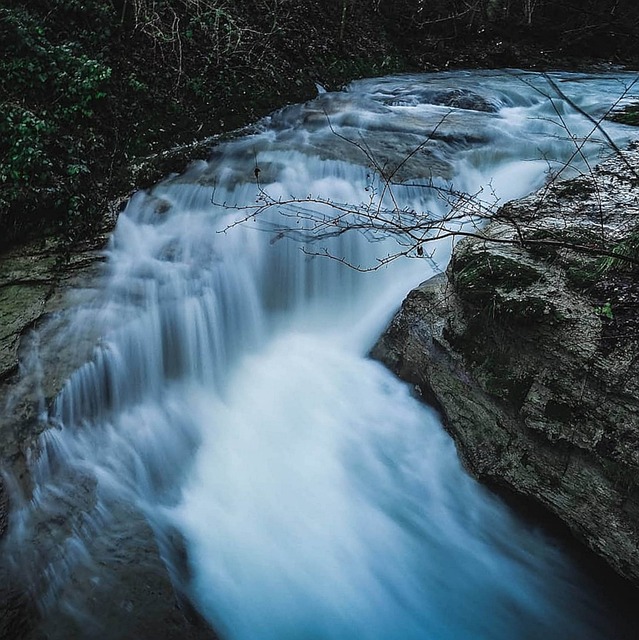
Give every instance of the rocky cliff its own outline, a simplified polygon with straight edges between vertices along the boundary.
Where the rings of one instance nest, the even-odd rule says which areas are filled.
[[[467,468],[479,479],[526,496],[560,518],[572,532],[623,576],[639,585],[639,266],[639,175],[639,154],[635,148],[604,163],[588,175],[551,185],[535,195],[504,206],[484,231],[458,243],[448,271],[429,280],[410,293],[372,353],[403,378],[417,385],[426,399],[437,406]]]

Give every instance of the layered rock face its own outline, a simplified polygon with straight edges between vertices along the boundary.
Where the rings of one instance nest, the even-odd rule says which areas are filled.
[[[639,167],[639,155],[635,148],[603,164],[590,175],[551,186],[526,199],[507,204],[479,236],[460,241],[447,271],[412,291],[371,353],[403,378],[417,385],[427,400],[438,406],[467,468],[480,479],[534,500],[564,521],[572,532],[622,575],[639,585],[639,268],[631,261],[639,256],[639,177],[632,167]]]
[[[47,317],[51,318],[64,310],[66,294],[74,287],[81,285],[87,286],[96,275],[101,253],[96,248],[104,243],[105,237],[100,235],[93,244],[82,248],[73,255],[67,255],[59,242],[49,239],[17,247],[3,254],[0,264],[0,472],[9,473],[15,483],[27,489],[30,483],[26,467],[26,458],[43,427],[37,416],[43,396],[53,396],[60,387],[63,379],[78,363],[70,357],[55,378],[44,379],[37,375],[20,375],[19,362],[29,358],[37,347],[32,342],[29,330]],[[22,570],[11,561],[6,545],[6,535],[11,524],[11,503],[7,484],[0,473],[0,638],[31,638],[37,624],[38,614],[36,606],[31,600]],[[66,357],[59,351],[52,350],[49,356],[61,361]]]
[[[71,373],[89,358],[97,338],[94,326],[83,326],[71,345],[56,338],[60,327],[67,325],[79,305],[89,304],[98,296],[105,234],[69,255],[52,239],[17,247],[0,258],[0,453],[0,638],[15,640],[42,638],[59,639],[100,638],[115,640],[126,638],[211,640],[217,637],[191,606],[184,594],[176,592],[176,583],[188,580],[187,568],[165,565],[168,555],[173,566],[179,558],[179,541],[159,541],[141,513],[123,504],[113,518],[110,527],[88,543],[94,565],[100,567],[100,581],[83,564],[73,568],[67,586],[57,595],[61,604],[52,603],[44,612],[35,602],[44,599],[34,581],[47,570],[48,559],[65,552],[60,538],[76,514],[61,511],[57,518],[43,518],[28,536],[11,540],[16,505],[11,498],[28,497],[32,486],[27,458],[38,455],[38,436],[47,425],[37,414],[53,399]],[[93,502],[93,484],[79,485],[77,491],[86,493],[87,511]],[[41,366],[32,366],[35,359]],[[81,610],[82,616],[72,614]]]

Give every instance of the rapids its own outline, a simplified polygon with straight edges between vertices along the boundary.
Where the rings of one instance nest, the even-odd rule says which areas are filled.
[[[342,639],[505,640],[631,637],[607,597],[554,538],[526,522],[464,472],[437,415],[366,354],[410,288],[446,267],[453,246],[450,238],[433,243],[421,258],[404,233],[389,237],[375,229],[311,234],[311,228],[331,213],[318,199],[381,211],[394,204],[400,211],[445,217],[449,201],[441,190],[470,193],[488,207],[540,188],[552,172],[576,173],[610,150],[592,123],[556,94],[542,75],[512,71],[475,71],[392,77],[354,82],[341,92],[320,94],[315,100],[278,111],[241,136],[213,148],[211,159],[132,197],[110,240],[102,285],[58,339],[71,345],[82,331],[99,336],[92,357],[71,376],[42,418],[50,426],[41,437],[41,454],[33,459],[34,496],[18,506],[11,535],[16,561],[30,567],[44,614],[57,607],[82,618],[82,600],[71,584],[80,567],[99,581],[100,563],[92,560],[95,542],[125,508],[145,515],[162,543],[168,531],[178,531],[184,539],[189,579],[181,586],[222,637],[234,640]],[[558,73],[551,76],[573,102],[599,120],[635,78],[622,72],[596,75]],[[43,520],[65,521],[45,544],[36,533]],[[374,168],[399,167],[391,194]],[[631,136],[623,126],[606,123],[606,131],[622,146]],[[263,200],[288,202],[255,212]],[[471,209],[455,228],[475,223]],[[398,252],[405,254],[377,269],[368,270]]]

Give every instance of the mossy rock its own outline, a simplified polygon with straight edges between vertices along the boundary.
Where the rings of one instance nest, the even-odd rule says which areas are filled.
[[[544,320],[559,321],[561,317],[555,304],[547,298],[533,295],[525,295],[513,297],[505,297],[497,295],[492,299],[492,312],[495,317],[511,323],[524,324]]]
[[[639,126],[639,103],[635,103],[626,106],[621,110],[613,112],[608,118],[609,120],[623,124],[633,126]]]
[[[542,277],[542,273],[533,267],[513,258],[486,250],[474,251],[467,251],[460,252],[456,259],[453,273],[455,289],[461,298],[467,302],[473,303],[488,302],[494,299],[498,288],[505,293],[516,290],[521,291],[535,283]]]
[[[576,290],[581,291],[589,289],[595,285],[601,278],[601,270],[598,260],[589,260],[566,267],[565,272],[567,284]]]
[[[636,467],[630,466],[624,463],[618,462],[610,459],[605,455],[600,454],[598,444],[597,452],[600,456],[600,463],[606,477],[618,488],[626,492],[630,492],[639,485],[639,476]]]
[[[509,368],[505,366],[491,366],[491,360],[489,357],[483,365],[484,369],[480,381],[485,390],[493,396],[499,398],[517,410],[521,409],[527,396],[533,381],[532,377],[513,377]]]
[[[609,271],[626,271],[637,272],[639,269],[639,227],[633,227],[630,231],[611,248],[612,256],[605,257],[600,262],[600,270],[602,274]]]
[[[547,260],[553,260],[572,250],[578,252],[580,251],[578,247],[597,247],[600,243],[600,236],[592,230],[581,226],[571,226],[563,228],[541,228],[527,235],[526,249],[533,255]]]
[[[477,316],[474,321],[468,324],[462,333],[455,333],[445,328],[444,335],[448,343],[462,355],[466,361],[470,364],[477,382],[486,392],[517,410],[523,405],[533,380],[526,371],[515,372],[514,364],[518,354],[511,348],[514,343],[511,330],[507,327],[502,327],[502,331],[494,333],[490,339],[486,341],[485,319]]]
[[[41,315],[50,288],[45,285],[37,286],[17,284],[0,288],[0,378],[6,375],[17,366],[17,352],[20,336],[23,330],[37,319]]]
[[[587,178],[580,177],[558,183],[555,187],[554,190],[557,196],[561,198],[583,196],[588,196],[595,192],[595,185],[593,181]]]

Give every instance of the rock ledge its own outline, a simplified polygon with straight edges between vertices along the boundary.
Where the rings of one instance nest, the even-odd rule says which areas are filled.
[[[417,385],[426,399],[438,407],[467,467],[477,478],[534,500],[563,521],[573,533],[621,575],[639,586],[639,295],[637,267],[617,258],[631,249],[638,235],[639,179],[631,167],[639,165],[639,154],[632,147],[625,155],[627,163],[616,157],[599,166],[590,176],[559,183],[529,197],[504,206],[481,237],[465,239],[457,245],[449,269],[413,290],[371,353],[401,377]],[[596,256],[598,250],[610,255]]]

